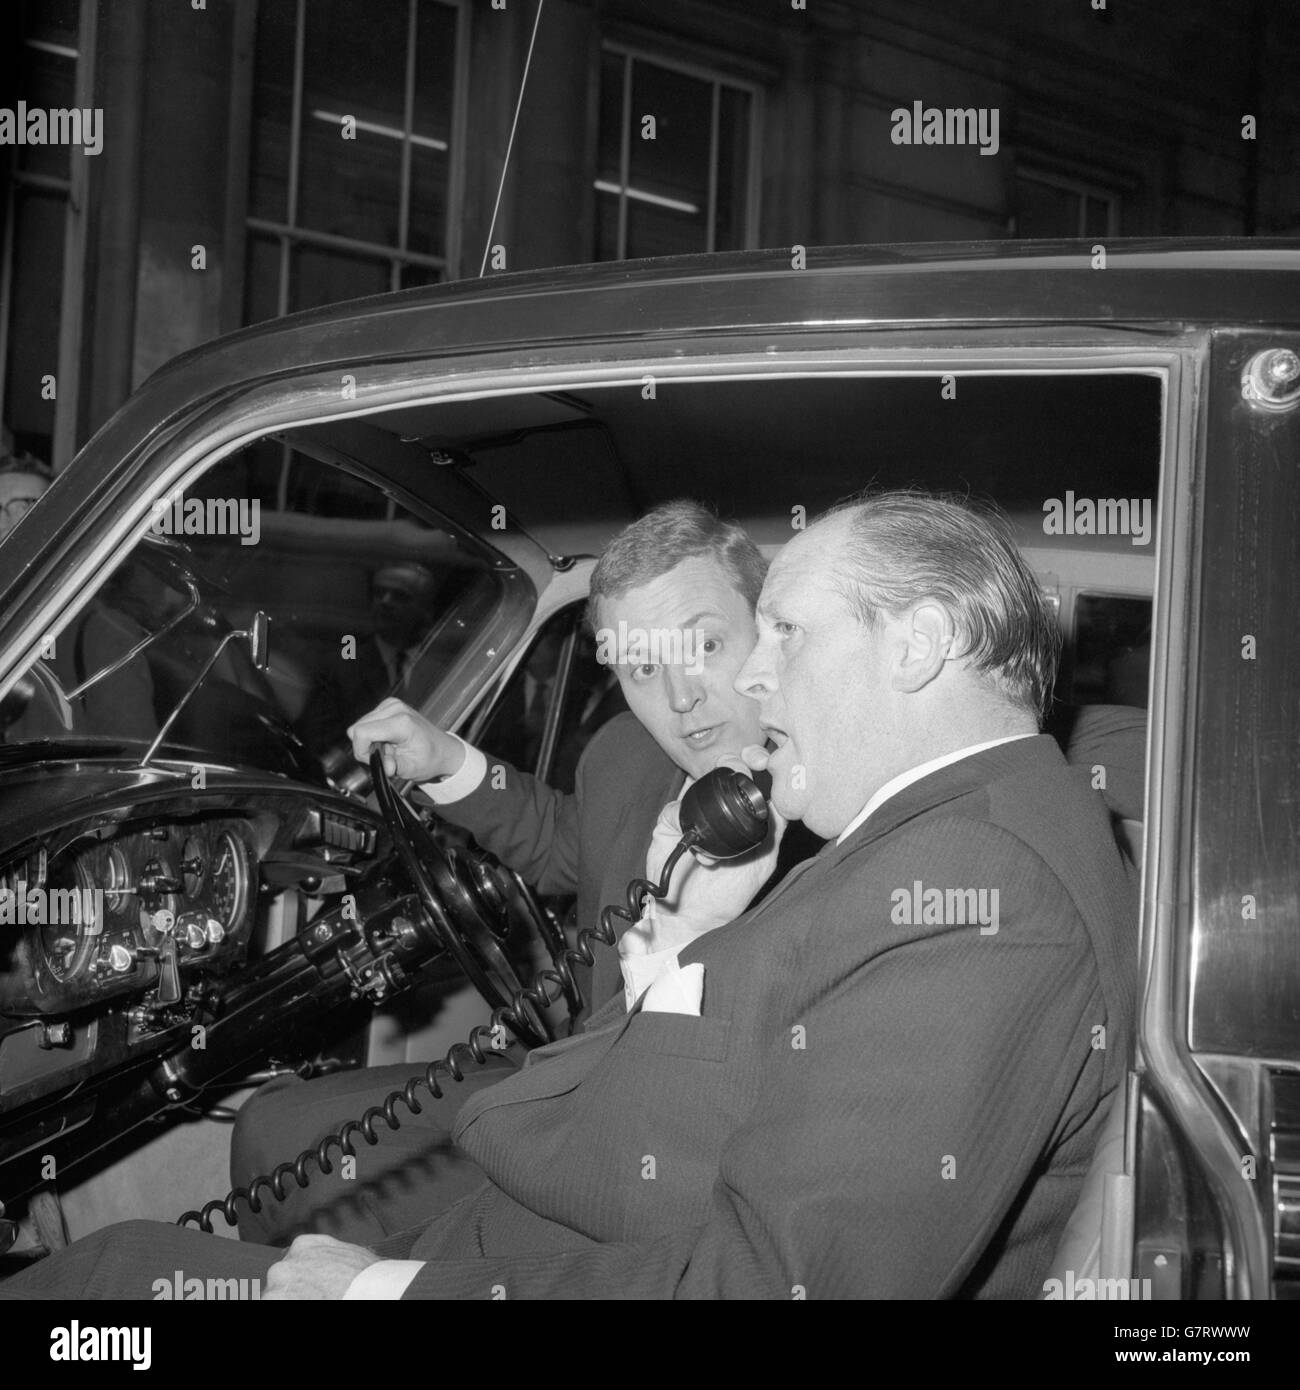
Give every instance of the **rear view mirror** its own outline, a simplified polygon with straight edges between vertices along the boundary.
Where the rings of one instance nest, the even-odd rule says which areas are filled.
[[[247,632],[251,660],[256,669],[264,672],[269,666],[269,618],[263,610],[257,610]]]

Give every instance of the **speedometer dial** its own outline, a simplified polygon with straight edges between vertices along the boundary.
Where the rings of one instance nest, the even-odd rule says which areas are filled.
[[[54,887],[40,893],[39,910],[43,921],[39,923],[39,943],[44,962],[55,980],[65,982],[76,978],[86,970],[103,931],[103,896],[97,890],[89,865],[83,859],[76,866],[72,887]]]
[[[249,874],[247,850],[241,838],[232,830],[226,829],[215,838],[208,874],[208,895],[210,906],[228,933],[237,929],[243,921],[248,904]]]

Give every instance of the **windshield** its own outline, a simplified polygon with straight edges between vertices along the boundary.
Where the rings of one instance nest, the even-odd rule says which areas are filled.
[[[416,705],[490,618],[499,600],[500,580],[486,551],[451,529],[407,511],[373,483],[312,459],[260,445],[241,452],[205,476],[201,486],[156,508],[154,525],[82,610],[46,646],[0,707],[0,738],[11,748],[67,743],[128,746],[142,755],[166,727],[157,755],[281,767],[287,750],[313,761],[346,743],[345,727],[392,692]],[[256,668],[245,633],[259,610],[270,617],[269,667]]]

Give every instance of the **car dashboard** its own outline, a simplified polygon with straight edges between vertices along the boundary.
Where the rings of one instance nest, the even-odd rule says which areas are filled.
[[[40,804],[62,806],[60,818],[35,830],[0,867],[0,1167],[66,1130],[88,1124],[113,1130],[114,1088],[126,1077],[178,1050],[204,1051],[206,1031],[220,1018],[230,993],[274,954],[275,936],[295,940],[369,874],[385,844],[383,824],[370,809],[325,787],[311,787],[264,774],[205,768],[199,778],[190,766],[154,769],[85,760],[42,769]],[[295,1053],[291,1012],[278,1033],[286,1055]],[[66,783],[55,796],[51,776]]]

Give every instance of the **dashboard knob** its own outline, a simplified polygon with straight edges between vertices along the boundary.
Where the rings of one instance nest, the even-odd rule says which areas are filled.
[[[207,942],[212,945],[216,945],[223,941],[225,936],[225,929],[222,923],[214,917],[206,918],[205,929]]]
[[[185,941],[190,948],[195,950],[202,949],[207,943],[207,936],[204,928],[199,922],[190,922],[185,929]]]
[[[134,961],[132,953],[127,947],[121,944],[115,944],[110,947],[108,954],[108,961],[110,969],[117,973],[124,973],[132,969]]]

